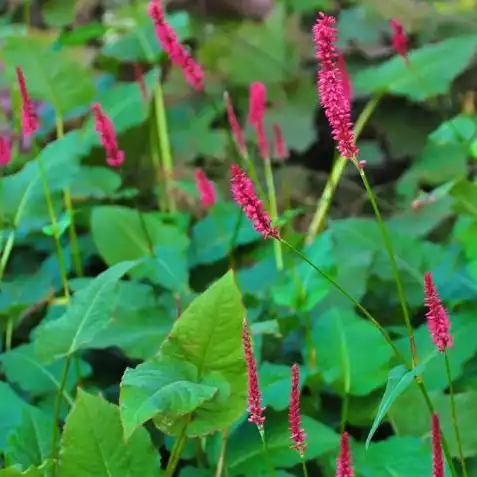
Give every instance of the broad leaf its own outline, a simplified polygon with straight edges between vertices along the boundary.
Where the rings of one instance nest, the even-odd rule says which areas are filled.
[[[136,210],[120,206],[100,206],[94,208],[91,218],[91,227],[94,242],[101,256],[109,266],[125,260],[133,260],[150,257],[133,271],[133,276],[147,279],[166,288],[176,291],[182,291],[188,287],[188,272],[186,254],[189,243],[188,237],[179,229],[171,225],[163,224],[155,214],[149,213],[141,213]]]
[[[109,403],[100,397],[96,397],[80,390],[77,401],[67,418],[62,438],[58,477],[156,477],[160,475],[159,455],[154,448],[146,429],[139,429],[133,434],[128,442],[124,442],[118,406]]]
[[[41,467],[30,467],[24,471],[21,470],[20,466],[16,465],[0,470],[0,477],[45,477],[45,471],[51,467],[53,463],[51,460],[44,462]]]
[[[354,81],[354,85],[359,92],[388,92],[406,96],[413,100],[421,100],[441,94],[446,93],[449,89],[453,80],[467,67],[477,47],[477,35],[466,35],[444,40],[438,43],[426,45],[419,49],[411,51],[409,55],[411,67],[398,55],[376,67],[371,67],[357,74]]]
[[[65,52],[59,53],[53,51],[39,39],[30,35],[23,37],[9,37],[3,47],[3,59],[10,67],[7,71],[12,81],[16,81],[15,76],[14,66],[20,66],[24,73],[29,93],[33,98],[47,101],[52,104],[59,113],[64,114],[93,100],[95,91],[92,80],[93,75],[87,66],[71,60],[71,56]]]
[[[80,349],[86,348],[96,335],[107,326],[112,317],[115,305],[114,300],[115,288],[119,279],[137,265],[137,261],[129,261],[116,264],[101,274],[86,288],[75,295],[70,306],[61,317],[40,327],[35,338],[35,353],[42,362],[48,363],[65,356],[69,356]]]
[[[71,185],[71,193],[73,197],[83,199],[87,198],[100,199],[110,198],[121,186],[121,176],[110,168],[102,167],[92,167],[82,166],[76,175],[72,184]]]
[[[155,359],[140,365],[134,369],[127,369],[121,382],[120,406],[122,423],[124,430],[125,439],[128,439],[139,426],[155,416],[155,422],[163,427],[167,427],[168,422],[172,422],[197,410],[200,406],[214,397],[219,390],[216,386],[199,383],[199,370],[192,363],[164,358],[162,359]]]
[[[331,309],[321,316],[316,322],[313,328],[313,337],[318,356],[319,365],[325,382],[333,387],[336,391],[342,395],[348,394],[358,396],[364,396],[385,383],[387,374],[389,362],[393,354],[392,350],[376,328],[367,320],[359,317],[352,311],[345,309]]]

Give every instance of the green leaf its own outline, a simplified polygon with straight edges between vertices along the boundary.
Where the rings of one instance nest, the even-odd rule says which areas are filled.
[[[390,347],[371,323],[363,318],[358,317],[354,312],[346,309],[332,309],[320,316],[313,327],[313,336],[316,349],[320,351],[319,355],[320,367],[324,381],[333,387],[336,391],[342,395],[348,394],[358,396],[364,396],[385,383],[392,351]]]
[[[91,198],[96,199],[103,199],[111,197],[121,187],[121,176],[110,168],[102,167],[94,167],[82,166],[75,176],[74,181],[70,187],[71,193],[73,197],[83,199]]]
[[[188,237],[176,227],[162,223],[154,213],[142,213],[142,220],[137,210],[119,206],[100,206],[94,208],[91,217],[91,229],[94,242],[103,260],[109,265],[113,265],[124,260],[134,260],[149,257],[146,261],[134,270],[132,275],[141,278],[146,278],[153,282],[173,291],[182,291],[188,287],[188,271],[186,251],[189,245]],[[154,246],[154,257],[151,253],[151,246]]]
[[[233,273],[230,271],[194,300],[175,323],[171,332],[161,350],[161,355],[185,361],[194,364],[199,371],[199,382],[216,386],[220,389],[211,401],[205,403],[194,412],[194,418],[187,428],[187,436],[201,435],[228,427],[242,414],[245,407],[246,391],[246,376],[241,337],[242,327],[245,312]]]
[[[174,421],[195,411],[206,402],[211,400],[218,393],[218,388],[213,386],[199,383],[199,371],[196,366],[188,362],[163,358],[165,359],[155,359],[140,365],[134,369],[127,369],[121,381],[120,405],[121,417],[126,441],[140,425],[154,417],[156,423],[162,427],[167,427],[168,423]]]
[[[122,429],[118,407],[100,398],[80,390],[75,405],[67,418],[62,438],[59,465],[59,477],[156,477],[160,475],[160,470],[159,456],[151,443],[149,435],[145,429],[139,429],[133,434],[128,442],[124,442]]]
[[[27,403],[16,394],[8,384],[4,382],[0,382],[0,391],[2,398],[0,401],[0,449],[6,449],[6,438],[11,430],[21,423],[23,412],[26,409],[30,407]]]
[[[190,254],[190,264],[193,266],[212,263],[226,257],[230,250],[230,244],[241,212],[238,206],[234,203],[218,203],[214,207],[211,213],[196,223],[193,227]],[[254,230],[252,225],[246,217],[242,217],[238,234],[237,233],[236,245],[246,245],[259,239],[260,235]]]
[[[414,378],[421,372],[422,364],[417,369],[409,371],[402,364],[392,369],[389,373],[388,380],[384,394],[375,417],[373,423],[366,440],[366,449],[368,449],[372,438],[391,406],[398,396],[402,394],[409,386],[410,384],[414,382]]]
[[[413,100],[418,101],[448,92],[452,82],[468,65],[475,52],[477,45],[477,35],[466,35],[444,40],[438,43],[425,45],[424,47],[411,51],[409,55],[411,67],[398,55],[376,67],[371,67],[357,74],[353,82],[356,91],[360,93],[371,92],[387,92],[405,96]]]
[[[30,466],[39,466],[50,457],[51,448],[53,421],[48,417],[36,408],[31,407],[25,409],[23,413],[23,418],[20,425],[13,430],[8,439],[6,462],[13,464],[21,464],[24,469]]]
[[[75,3],[64,2],[63,0],[48,0],[42,9],[43,16],[47,25],[54,28],[60,28],[68,25],[74,22],[75,18]]]
[[[42,232],[46,235],[52,237],[62,237],[69,227],[71,223],[71,217],[72,219],[71,212],[67,211],[60,217],[58,217],[56,227],[53,227],[53,225],[48,225],[42,228]]]
[[[70,306],[61,317],[40,327],[37,332],[35,339],[35,353],[41,361],[48,363],[60,358],[70,355],[78,350],[86,348],[96,335],[107,326],[112,317],[115,305],[114,300],[115,288],[119,279],[137,265],[136,261],[120,262],[111,267],[94,279],[88,287],[75,295]]]
[[[451,189],[450,194],[454,199],[454,207],[457,212],[467,214],[477,218],[477,185],[476,183],[465,180],[460,181]]]
[[[0,477],[44,477],[46,470],[51,467],[53,462],[50,460],[45,462],[42,466],[38,467],[29,467],[27,470],[23,471],[17,466],[12,466],[5,469],[0,469]]]
[[[46,46],[40,38],[31,35],[23,37],[8,37],[3,48],[3,58],[6,64],[11,66],[6,71],[14,85],[16,81],[14,66],[19,66],[23,70],[28,87],[29,94],[34,98],[50,102],[59,113],[64,114],[76,108],[89,103],[94,99],[95,91],[92,80],[93,74],[86,65],[71,60],[71,54],[54,52]]]
[[[228,468],[232,477],[243,475],[259,475],[267,472],[266,462],[264,459],[260,436],[255,426],[245,421],[239,429],[231,435],[228,447]],[[268,448],[268,453],[274,467],[287,468],[300,463],[300,455],[295,451],[290,449],[290,433],[286,416],[267,413],[266,436]],[[339,437],[332,429],[317,421],[307,416],[302,416],[302,426],[306,433],[308,446],[305,456],[305,460],[313,460],[330,452],[335,454],[339,448]]]
[[[47,366],[41,363],[37,358],[34,352],[34,345],[30,342],[29,344],[21,345],[0,356],[0,360],[2,364],[3,371],[9,381],[16,384],[23,390],[35,396],[38,396],[50,393],[56,393],[60,387],[61,376],[64,368],[64,359],[61,359]],[[66,383],[64,394],[67,400],[72,401],[67,392],[75,386],[78,378],[76,374],[76,370],[70,369]],[[80,365],[81,377],[86,377],[91,373],[91,369],[88,363],[81,360]]]

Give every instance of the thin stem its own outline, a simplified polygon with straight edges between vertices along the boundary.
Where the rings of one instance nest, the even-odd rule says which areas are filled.
[[[330,175],[326,183],[323,193],[319,200],[317,208],[307,233],[306,239],[306,243],[311,243],[319,232],[323,226],[324,221],[330,207],[335,190],[339,182],[345,168],[349,160],[340,155],[334,164]],[[354,134],[356,141],[361,133],[383,95],[379,92],[370,99],[361,113],[356,122],[354,129]]]
[[[406,301],[402,283],[393,248],[387,229],[378,207],[375,196],[370,186],[363,168],[358,166],[356,162],[356,165],[369,198],[377,220],[383,239],[386,250],[390,261],[393,274],[404,319],[407,330],[410,343],[410,348],[412,359],[413,369],[417,366],[418,362],[417,349],[415,344],[414,331],[411,322],[409,312]]]
[[[273,172],[270,158],[268,156],[264,161],[265,176],[267,185],[270,211],[272,222],[278,218],[278,210],[276,196],[276,192],[274,183]],[[276,264],[279,271],[283,270],[283,255],[280,242],[278,240],[273,242],[274,247],[274,251]]]
[[[76,274],[79,278],[83,276],[83,269],[77,234],[76,230],[74,213],[70,188],[65,186],[63,193],[64,204],[70,219],[69,230],[69,236],[73,262]],[[64,135],[64,127],[61,113],[56,112],[55,118],[57,139],[61,139]]]
[[[167,203],[165,191],[164,174],[161,173],[162,169],[159,155],[157,151],[156,143],[155,138],[155,124],[156,120],[154,116],[150,120],[149,140],[150,152],[154,170],[157,186],[161,189],[157,191],[157,205],[159,210],[163,211],[167,211]]]
[[[61,408],[63,400],[63,396],[71,362],[71,355],[66,355],[65,361],[62,375],[59,388],[55,398],[54,410],[53,419],[52,436],[51,447],[51,457],[56,462],[58,455],[57,456],[58,449],[57,443],[58,437],[58,431]],[[55,462],[52,469],[52,477],[55,477],[56,473],[57,466]]]
[[[221,442],[220,449],[215,476],[216,477],[221,477],[224,467],[227,447],[228,437],[228,429],[224,429],[222,432]]]
[[[459,430],[455,400],[455,395],[453,387],[450,364],[447,351],[445,351],[444,354],[445,363],[448,382],[451,407],[452,418],[455,437],[457,447],[463,475],[465,477],[467,477],[467,472],[460,434]]]
[[[366,316],[377,329],[388,343],[391,347],[396,355],[402,362],[408,364],[407,360],[394,343],[387,332],[371,314],[371,313],[358,302],[343,288],[336,281],[310,261],[306,256],[282,238],[278,239],[294,253],[307,263],[324,278],[328,281],[344,295],[357,308]]]
[[[265,432],[263,425],[258,425],[260,426],[257,426],[260,436],[262,444],[262,448],[264,456],[270,477],[276,477],[276,473],[269,456],[268,445],[266,441]]]
[[[164,172],[165,181],[166,195],[169,211],[173,213],[177,211],[174,197],[173,176],[173,164],[169,140],[166,115],[162,87],[159,81],[158,81],[155,87],[154,93],[155,115],[156,119],[157,135],[160,150],[160,154]]]
[[[301,462],[303,471],[303,475],[304,477],[308,477],[308,473],[304,456],[304,454],[301,454]]]
[[[341,435],[346,429],[346,425],[348,417],[349,407],[349,393],[345,391],[345,395],[343,397],[341,411],[341,422],[340,429]]]
[[[188,421],[184,426],[179,437],[175,441],[168,463],[167,467],[165,471],[165,477],[172,477],[179,462],[185,443],[187,439],[186,432],[188,425]]]

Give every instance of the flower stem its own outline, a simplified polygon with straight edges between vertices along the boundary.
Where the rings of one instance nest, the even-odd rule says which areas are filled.
[[[339,156],[335,162],[317,206],[316,210],[308,230],[306,238],[306,243],[311,243],[322,228],[326,216],[330,207],[335,190],[339,182],[345,168],[349,160],[345,157]],[[357,140],[376,107],[382,97],[382,93],[378,93],[369,100],[356,122],[354,129],[354,135]]]
[[[227,448],[228,436],[228,429],[224,429],[222,432],[221,442],[220,449],[215,476],[216,477],[221,477],[224,468],[226,452]]]
[[[391,241],[385,224],[378,207],[375,196],[370,186],[363,168],[358,166],[356,162],[356,165],[369,198],[377,220],[383,239],[384,243],[390,262],[397,290],[402,311],[409,338],[413,369],[418,365],[418,358],[414,335],[414,331],[412,326],[399,271],[397,264],[395,255]],[[417,377],[418,381],[421,377]]]
[[[173,213],[177,211],[174,197],[173,176],[173,164],[167,126],[167,123],[162,86],[159,81],[158,81],[155,87],[154,94],[155,113],[157,132],[157,136],[159,144],[160,155],[163,167],[165,182],[165,188],[166,198],[168,205],[169,212]]]
[[[465,458],[463,452],[461,439],[459,430],[455,400],[455,395],[453,387],[452,380],[449,358],[446,350],[444,353],[445,364],[448,382],[451,408],[452,418],[455,437],[457,447],[462,470],[463,477],[467,477],[467,471],[465,462]]]
[[[179,462],[185,444],[187,439],[186,432],[188,425],[188,421],[184,426],[180,434],[175,441],[164,475],[167,477],[172,477]]]
[[[53,419],[52,435],[51,448],[51,457],[55,462],[52,468],[52,477],[55,477],[56,473],[57,465],[57,454],[58,448],[57,444],[58,436],[58,431],[61,408],[63,400],[63,396],[71,362],[71,355],[66,355],[65,361],[59,389],[58,390],[55,399]]]
[[[304,456],[304,454],[302,454],[301,457],[301,462],[303,471],[303,475],[304,477],[308,477],[308,473]]]
[[[273,172],[270,158],[268,157],[264,159],[265,176],[267,185],[269,202],[271,218],[273,223],[278,217],[278,210],[276,196],[276,192],[274,183]],[[283,270],[283,255],[280,242],[275,240],[273,243],[276,264],[279,271]]]
[[[262,448],[269,474],[269,477],[276,477],[276,473],[269,456],[268,445],[266,441],[265,432],[263,425],[258,425],[260,426],[257,426],[260,436],[262,444]]]

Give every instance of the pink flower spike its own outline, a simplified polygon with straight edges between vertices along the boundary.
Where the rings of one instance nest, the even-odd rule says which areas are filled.
[[[392,45],[395,51],[407,61],[409,61],[407,52],[408,46],[408,38],[406,34],[405,30],[402,24],[396,19],[392,19],[390,23],[392,30],[393,28]]]
[[[337,59],[338,68],[342,79],[343,88],[344,96],[351,104],[352,100],[352,84],[346,68],[346,63],[343,54],[339,53]]]
[[[348,433],[344,432],[341,437],[340,452],[339,456],[337,460],[337,468],[336,477],[353,477],[354,473],[351,464],[351,456],[349,444],[349,440]]]
[[[214,206],[216,202],[216,196],[214,183],[208,179],[206,175],[202,169],[197,169],[195,172],[195,178],[197,190],[199,191],[200,196],[200,200],[201,206],[205,209]]]
[[[333,27],[335,21],[334,17],[320,13],[313,29],[313,33],[316,50],[316,57],[319,61],[320,65],[318,84],[320,99],[332,131],[333,139],[338,142],[338,149],[341,155],[355,162],[359,151],[355,144],[349,99],[346,95],[346,89],[343,76],[338,65],[338,51],[335,43],[337,39],[337,29]]]
[[[441,435],[438,415],[435,412],[432,416],[432,438],[433,460],[433,470],[432,477],[444,477],[444,466],[442,454],[441,439]]]
[[[449,331],[450,329],[450,323],[447,312],[442,303],[433,280],[432,274],[428,271],[424,277],[425,304],[428,310],[426,314],[427,321],[432,340],[442,354],[447,348],[453,346],[452,336]]]
[[[20,90],[22,103],[22,109],[21,116],[22,128],[24,136],[29,136],[35,134],[39,127],[39,122],[37,114],[28,92],[24,75],[22,70],[20,67],[16,67],[16,72],[18,85]]]
[[[2,136],[0,136],[0,166],[5,166],[9,164],[11,160],[12,156],[11,155],[11,145],[9,141],[5,138]]]
[[[231,190],[234,201],[240,206],[247,217],[253,224],[255,230],[261,234],[265,239],[271,237],[279,240],[279,233],[278,229],[272,226],[270,217],[263,207],[263,204],[258,197],[255,191],[253,183],[243,170],[237,164],[233,164],[231,168]]]
[[[275,123],[272,127],[273,131],[274,139],[274,158],[278,160],[282,160],[283,161],[289,159],[290,156],[288,148],[287,148],[283,132],[279,125]]]
[[[167,23],[162,5],[160,0],[150,0],[148,7],[148,14],[155,24],[156,35],[159,42],[173,64],[180,67],[183,71],[185,77],[189,84],[198,91],[204,91],[204,74],[202,66],[197,63],[190,55],[183,45],[179,41],[176,33],[168,23]]]
[[[259,429],[260,432],[263,432],[263,425],[265,421],[263,414],[266,408],[262,406],[262,399],[259,385],[256,361],[253,353],[252,346],[251,335],[247,321],[244,318],[242,333],[242,339],[247,370],[248,382],[248,412],[250,413],[249,422],[255,423]]]
[[[242,157],[248,157],[248,153],[242,129],[240,125],[236,116],[230,96],[226,91],[224,97],[229,125],[237,147]]]
[[[258,149],[260,157],[264,160],[269,159],[270,155],[270,151],[269,144],[266,131],[263,122],[257,124],[256,128]]]
[[[92,110],[95,120],[95,130],[99,133],[101,142],[106,152],[106,162],[113,167],[118,167],[122,165],[124,161],[124,152],[119,149],[113,124],[111,121],[103,111],[99,103],[94,103],[92,106]]]
[[[292,365],[292,385],[290,397],[289,420],[291,435],[291,439],[294,443],[291,447],[291,449],[297,450],[302,457],[308,445],[305,442],[306,438],[306,434],[301,427],[300,404],[299,375],[299,368],[297,364]]]
[[[254,82],[250,84],[249,93],[249,115],[248,120],[250,124],[256,127],[264,121],[266,109],[266,98],[267,94],[266,87],[263,83],[259,82]]]

